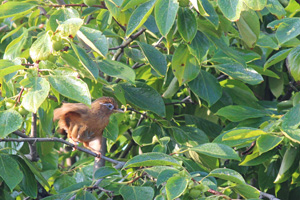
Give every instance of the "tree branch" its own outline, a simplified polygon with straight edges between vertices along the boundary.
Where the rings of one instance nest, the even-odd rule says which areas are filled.
[[[266,193],[260,191],[260,196],[261,200],[263,197],[267,198],[271,200],[281,200],[277,198],[273,195]]]
[[[59,142],[67,145],[73,147],[75,147],[75,145],[67,141],[60,138],[53,137],[51,138],[33,138],[29,137],[31,138],[17,138],[19,139],[13,138],[8,138],[0,139],[0,142],[27,142],[31,143],[40,142]],[[105,160],[114,164],[116,164],[115,168],[119,169],[123,167],[125,163],[125,162],[118,161],[104,156],[101,156],[101,158]],[[99,155],[85,148],[76,146],[76,149],[83,152],[91,155],[95,157],[96,157]],[[18,136],[19,134],[19,133],[17,134]],[[15,132],[13,133],[16,134]]]
[[[36,125],[37,117],[36,113],[32,113],[31,131],[30,138],[27,139],[32,139],[37,138],[37,127]],[[29,143],[29,151],[30,149],[29,159],[32,161],[37,161],[39,160],[36,146],[35,142],[31,143]]]

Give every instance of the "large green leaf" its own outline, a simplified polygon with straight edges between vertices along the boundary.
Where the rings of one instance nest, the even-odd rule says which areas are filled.
[[[218,168],[211,171],[208,176],[211,176],[219,178],[233,182],[239,184],[244,184],[246,183],[243,177],[237,172],[231,169],[222,168]]]
[[[77,10],[73,8],[68,8],[64,7],[62,8],[57,10],[52,13],[49,19],[48,24],[53,32],[57,29],[58,25],[59,25],[58,22],[62,22],[72,18],[79,18],[80,16],[80,15]]]
[[[225,17],[231,21],[236,21],[240,18],[240,14],[242,10],[243,6],[243,1],[237,0],[218,0],[218,5]]]
[[[50,90],[50,85],[48,81],[44,78],[40,77],[31,77],[29,78],[23,79],[20,83],[23,87],[28,88],[28,89],[27,93],[23,96],[22,105],[26,110],[36,113],[41,104],[42,104],[47,97]]]
[[[23,121],[22,116],[16,111],[12,109],[8,109],[10,110],[7,110],[0,112],[0,138],[4,138],[5,137],[14,131],[18,130],[21,126]]]
[[[300,34],[300,18],[285,18],[283,19],[271,22],[272,23],[268,24],[268,28],[272,28],[273,29],[277,26],[276,37],[281,45],[282,44],[294,38]]]
[[[133,8],[135,6],[139,5],[148,1],[150,0],[131,0],[129,1],[123,1],[121,8],[122,7],[123,7],[122,10],[123,11],[128,10],[126,9]]]
[[[20,184],[19,184],[22,190],[27,195],[33,198],[36,198],[37,196],[37,182],[34,175],[30,169],[22,158],[18,156],[14,156],[14,158],[18,163],[21,170],[24,176]]]
[[[129,186],[125,185],[120,188],[120,193],[124,199],[125,200],[132,200],[149,199],[153,199],[154,195],[154,191],[153,188],[149,187],[135,186]]]
[[[296,106],[289,110],[289,112],[284,115],[282,126],[283,129],[298,129],[298,127],[300,124],[300,118],[294,116],[298,116],[298,114],[300,111],[300,104],[297,104]]]
[[[222,95],[222,89],[217,79],[211,74],[203,70],[201,70],[197,78],[193,80],[189,83],[191,90],[201,98],[205,100],[209,105],[210,106],[217,102],[221,97]]]
[[[177,177],[171,177],[167,182],[166,186],[166,191],[168,199],[169,200],[175,199],[176,198],[182,195],[186,188],[187,188],[188,182],[187,178],[185,177],[175,176]]]
[[[198,146],[192,147],[190,150],[198,152],[198,153],[206,155],[211,157],[225,159],[229,159],[240,160],[240,158],[236,152],[230,147],[226,145],[222,144],[214,143],[205,143],[207,144],[202,144]]]
[[[42,33],[38,35],[38,39],[33,43],[30,49],[30,55],[33,61],[36,61],[45,60],[49,57],[53,50],[51,36],[50,38],[49,32],[42,32]]]
[[[106,37],[99,31],[98,30],[87,27],[82,26],[78,32],[77,31],[77,36],[86,44],[93,50],[105,58],[108,51],[108,42]]]
[[[242,64],[238,63],[227,63],[225,64],[215,65],[216,68],[226,74],[232,77],[233,78],[240,80],[244,82],[252,85],[256,85],[262,82],[263,81],[263,77],[261,75],[251,68],[244,68]]]
[[[115,175],[119,174],[118,170],[117,170],[114,168],[109,166],[106,166],[102,167],[96,170],[94,174],[94,178],[97,179],[103,178],[107,176]]]
[[[20,2],[11,1],[3,3],[0,7],[1,12],[0,13],[0,19],[6,18],[18,15],[22,15],[27,13],[30,12],[31,9],[37,6],[37,4],[35,4],[27,2]]]
[[[281,19],[285,17],[286,13],[285,9],[281,3],[277,0],[268,0],[267,3],[267,7],[266,5],[267,10],[274,15],[279,19]]]
[[[244,0],[245,4],[250,8],[254,10],[262,10],[267,4],[267,0]]]
[[[141,146],[144,146],[149,145],[153,143],[153,138],[156,134],[160,132],[160,127],[155,123],[150,123],[152,124],[148,124],[140,126],[139,126],[133,131],[132,136],[133,140],[138,144]]]
[[[198,61],[200,63],[204,60],[207,55],[209,47],[209,43],[210,44],[208,39],[204,34],[199,31],[197,31],[197,33],[192,41],[188,46],[190,52]]]
[[[201,13],[200,11],[200,14],[206,18],[213,26],[217,29],[219,25],[219,19],[218,15],[215,10],[213,6],[210,2],[211,1],[205,0],[200,0],[200,2],[202,6],[205,11],[205,13]]]
[[[287,59],[287,66],[291,74],[295,81],[299,81],[300,79],[300,72],[299,68],[300,60],[300,46],[299,46],[295,48],[288,54]]]
[[[123,79],[133,83],[135,82],[135,73],[133,69],[126,65],[122,63],[117,61],[108,60],[104,60],[98,64],[101,71],[107,74],[107,75]]]
[[[232,187],[231,188],[242,196],[246,199],[258,199],[260,196],[260,191],[254,187],[250,185],[246,184],[238,184]]]
[[[271,150],[279,145],[284,138],[285,137],[279,137],[275,135],[267,134],[266,135],[262,135],[258,138],[256,143],[258,148],[258,150],[260,153],[264,153]]]
[[[151,153],[144,153],[140,155],[138,155],[127,161],[123,168],[139,167],[144,166],[142,167],[151,166],[162,166],[171,165],[180,166],[180,164],[177,160],[170,156],[163,153],[153,152]]]
[[[161,96],[158,92],[151,87],[146,84],[142,82],[136,82],[136,86],[129,84],[121,84],[124,90],[126,100],[130,102],[132,104],[139,107],[139,108],[151,111],[163,117],[164,117],[166,113],[165,109],[165,105]]]
[[[113,114],[111,117],[110,115],[110,120],[108,125],[105,128],[103,132],[103,135],[104,137],[109,139],[113,141],[116,141],[118,137],[119,131],[119,127],[117,122],[116,124],[117,119]]]
[[[21,182],[23,178],[23,174],[20,169],[17,162],[9,155],[4,154],[0,154],[0,176],[4,181],[11,191]]]
[[[285,59],[291,51],[293,49],[286,49],[282,50],[278,52],[273,55],[266,61],[264,65],[264,69],[266,69],[275,64]]]
[[[151,0],[147,2],[140,5],[139,6],[139,7],[135,9],[131,16],[129,20],[128,25],[126,32],[126,36],[130,36],[132,33],[138,29],[145,23],[152,11],[156,0]]]
[[[141,42],[139,42],[138,45],[140,46],[143,53],[149,62],[152,68],[162,76],[165,76],[167,69],[167,63],[166,59],[163,54],[154,47],[151,45]]]
[[[195,16],[190,9],[186,8],[180,8],[178,11],[178,17],[177,21],[178,31],[183,39],[187,42],[191,42],[194,38],[197,32],[197,25]]]
[[[97,65],[88,55],[85,51],[84,49],[73,43],[71,43],[71,45],[77,57],[81,63],[84,67],[87,72],[95,79],[97,79],[99,75],[99,71]]]
[[[189,55],[190,53],[187,46],[184,44],[180,44],[178,48],[175,51],[172,60],[172,69],[173,73],[176,77],[179,83],[179,85],[183,85],[182,84],[190,81],[196,78],[200,71],[200,68],[195,58],[191,55]]]
[[[14,72],[18,70],[26,68],[24,67],[26,66],[18,65],[14,64],[12,61],[8,60],[0,60],[0,77],[2,77],[6,75]]]
[[[77,79],[76,73],[72,73],[72,71],[64,69],[61,70],[57,69],[59,70],[55,70],[55,74],[54,75],[50,75],[49,74],[48,79],[52,87],[57,91],[64,96],[79,102],[89,105],[91,104],[91,98],[88,86],[85,82],[78,78]]]
[[[236,122],[242,121],[247,119],[254,118],[262,117],[268,115],[268,113],[263,110],[260,110],[245,106],[239,105],[229,105],[218,110],[217,115],[222,116],[231,121]]]
[[[156,183],[158,186],[165,182],[175,174],[179,172],[179,170],[172,168],[168,168],[170,169],[166,169],[160,172],[157,178],[157,183]]]
[[[260,22],[256,12],[253,11],[249,9],[250,10],[243,11],[240,18],[236,23],[238,27],[241,38],[246,45],[250,48],[253,48],[259,37],[260,31]]]
[[[179,4],[177,0],[159,0],[156,2],[155,11],[154,9],[155,16],[155,20],[158,28],[160,32],[163,36],[166,36],[170,30],[174,23],[179,6]]]
[[[76,36],[77,32],[83,24],[83,20],[80,18],[70,18],[63,22],[59,24],[59,25],[56,30],[57,34],[59,34],[66,37],[70,37],[74,38]]]

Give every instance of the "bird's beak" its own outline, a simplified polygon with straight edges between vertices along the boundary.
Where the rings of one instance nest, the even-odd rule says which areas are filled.
[[[116,109],[115,108],[114,113],[123,113],[125,112],[121,109]]]

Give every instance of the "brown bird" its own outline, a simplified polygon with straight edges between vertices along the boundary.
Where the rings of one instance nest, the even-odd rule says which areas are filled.
[[[67,136],[72,143],[76,145],[80,142],[87,148],[98,154],[100,159],[100,152],[101,148],[103,131],[108,124],[110,115],[115,112],[123,112],[122,110],[118,109],[118,105],[115,100],[111,97],[101,97],[96,100],[92,103],[90,108],[84,104],[80,103],[64,103],[61,107],[54,110],[54,116],[53,121],[59,120],[58,122],[59,128],[58,132],[62,134],[67,134]]]

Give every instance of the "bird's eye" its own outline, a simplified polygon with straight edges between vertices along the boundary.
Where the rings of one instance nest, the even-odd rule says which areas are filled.
[[[115,107],[111,104],[110,103],[106,104],[107,108],[111,110],[115,109],[113,108]]]

